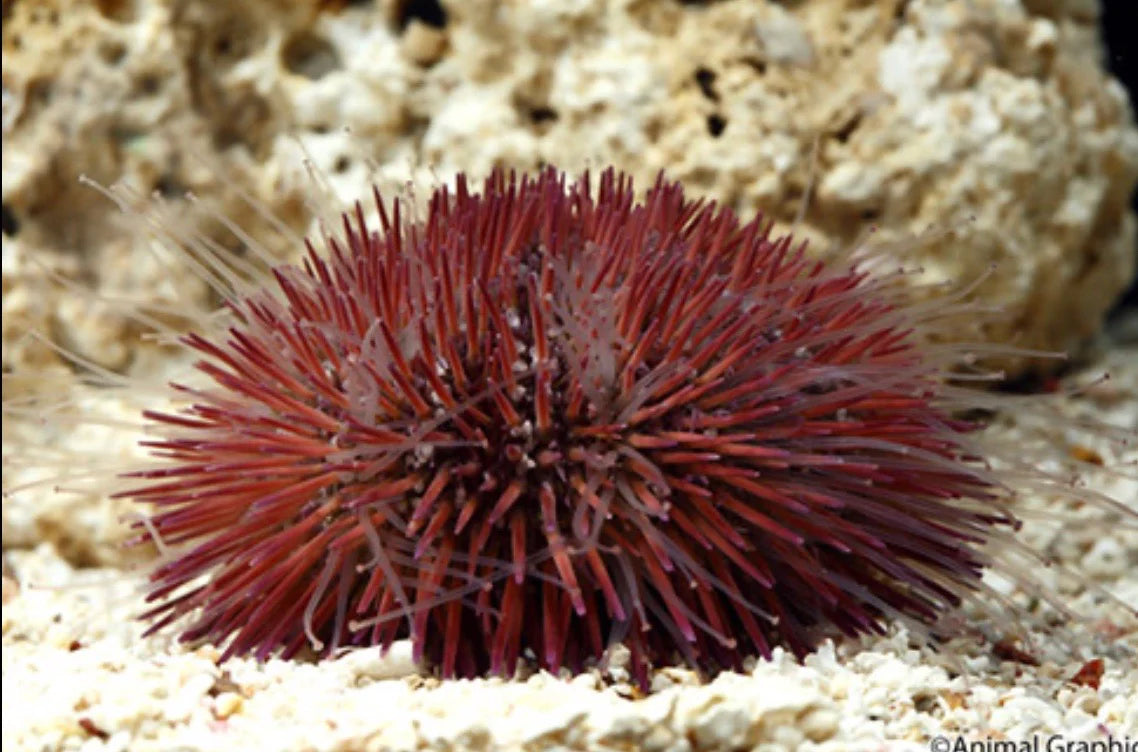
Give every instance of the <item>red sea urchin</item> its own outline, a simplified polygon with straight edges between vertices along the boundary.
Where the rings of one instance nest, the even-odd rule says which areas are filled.
[[[129,474],[143,483],[125,494],[156,508],[146,527],[165,544],[190,544],[151,574],[152,630],[188,620],[182,639],[227,642],[225,656],[389,644],[402,636],[446,677],[510,672],[528,650],[544,668],[580,667],[618,639],[630,648],[641,683],[648,663],[680,657],[704,669],[736,666],[781,644],[802,655],[826,632],[875,633],[892,617],[929,624],[978,588],[992,531],[1015,524],[1003,489],[969,447],[974,424],[955,418],[940,359],[911,332],[920,312],[901,304],[891,284],[851,264],[833,266],[810,260],[758,218],[744,226],[732,211],[685,199],[680,186],[660,179],[639,204],[627,177],[605,171],[596,190],[548,169],[535,179],[495,173],[476,194],[463,181],[435,192],[421,223],[376,196],[380,231],[370,230],[358,205],[321,257],[310,244],[304,266],[273,269],[277,287],[228,300],[236,321],[223,338],[186,337],[211,388],[176,387],[193,403],[177,413],[147,413],[163,435],[146,444],[164,465]]]

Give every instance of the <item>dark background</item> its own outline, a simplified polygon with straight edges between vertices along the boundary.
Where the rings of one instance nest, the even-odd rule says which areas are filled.
[[[1104,37],[1107,49],[1107,66],[1119,78],[1130,94],[1132,109],[1138,109],[1138,19],[1138,0],[1103,0],[1103,10],[1102,21]],[[1116,313],[1124,307],[1133,308],[1138,307],[1138,279],[1136,279],[1116,308]],[[1138,211],[1138,192],[1131,199],[1131,205]],[[1138,247],[1134,251],[1138,255]]]

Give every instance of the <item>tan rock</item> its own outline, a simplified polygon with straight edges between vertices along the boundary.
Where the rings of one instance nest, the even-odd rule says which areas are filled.
[[[183,293],[202,303],[207,293],[155,284],[170,265],[139,264],[140,248],[106,200],[74,181],[82,173],[107,183],[123,177],[145,194],[154,189],[178,202],[187,189],[224,210],[259,240],[285,253],[285,246],[237,196],[243,189],[298,228],[307,214],[298,196],[299,140],[342,198],[350,201],[374,178],[390,188],[423,168],[443,178],[460,169],[482,174],[498,163],[527,169],[551,161],[572,169],[614,163],[646,181],[661,169],[748,214],[761,209],[788,225],[814,176],[804,231],[822,243],[850,243],[872,222],[883,242],[937,225],[957,232],[910,251],[932,279],[975,279],[993,259],[1003,266],[982,292],[1008,309],[986,336],[1030,346],[1070,349],[1094,331],[1114,294],[1132,273],[1135,227],[1126,205],[1138,172],[1138,139],[1125,95],[1098,67],[1094,3],[1058,4],[1046,15],[1033,15],[1017,3],[908,3],[900,18],[892,18],[894,3],[815,2],[790,8],[771,2],[723,2],[704,6],[663,3],[448,3],[443,18],[415,18],[401,2],[319,11],[329,3],[186,4],[157,0],[136,5],[57,1],[14,5],[4,30],[4,201],[25,243],[38,253],[81,259],[72,274],[108,293]],[[138,332],[107,322],[107,332],[71,335],[69,345],[112,366],[125,367]],[[59,311],[59,329],[97,328],[82,305]],[[200,209],[187,223],[214,238],[225,233]]]

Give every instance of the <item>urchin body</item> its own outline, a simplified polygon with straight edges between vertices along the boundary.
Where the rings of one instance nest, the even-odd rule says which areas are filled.
[[[679,657],[700,668],[732,667],[779,644],[803,654],[828,632],[878,632],[890,617],[930,624],[979,584],[989,530],[1014,523],[995,484],[967,447],[972,424],[953,418],[941,400],[939,366],[912,335],[912,320],[873,277],[853,266],[815,263],[757,219],[744,225],[729,211],[685,199],[679,186],[659,181],[639,203],[627,178],[606,171],[596,192],[550,169],[534,179],[493,174],[478,194],[463,183],[434,193],[423,222],[412,222],[377,198],[379,227],[369,230],[360,211],[348,216],[323,256],[310,247],[304,266],[274,269],[277,289],[230,300],[236,322],[223,338],[187,337],[213,387],[188,393],[192,404],[178,413],[149,413],[165,435],[149,444],[165,465],[131,474],[143,482],[127,495],[156,507],[149,524],[162,541],[186,547],[152,574],[155,627],[189,620],[182,637],[227,643],[226,655],[389,644],[403,636],[445,676],[511,672],[526,650],[545,668],[580,667],[618,639],[631,648],[642,681],[647,664]]]

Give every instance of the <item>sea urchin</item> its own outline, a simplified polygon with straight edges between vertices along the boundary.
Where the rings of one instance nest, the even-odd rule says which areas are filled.
[[[548,169],[535,178],[494,173],[477,193],[463,180],[433,193],[421,222],[376,195],[378,230],[369,228],[358,205],[321,255],[310,244],[304,265],[273,268],[276,289],[230,297],[234,323],[222,336],[187,335],[210,388],[176,387],[189,401],[181,411],[147,413],[161,435],[146,444],[162,465],[128,474],[138,486],[123,494],[153,507],[148,533],[181,550],[151,573],[152,629],[187,622],[182,638],[225,643],[225,656],[378,645],[409,636],[417,654],[449,677],[511,672],[524,654],[550,670],[581,666],[619,639],[630,649],[641,682],[648,663],[680,657],[702,669],[733,667],[780,644],[802,655],[828,632],[869,633],[895,617],[929,625],[978,587],[991,531],[1015,524],[1003,492],[969,446],[975,425],[955,417],[942,380],[943,363],[912,333],[914,317],[887,283],[855,265],[816,262],[758,218],[743,225],[732,211],[685,198],[680,186],[660,178],[640,203],[628,178],[607,170],[595,186]]]

